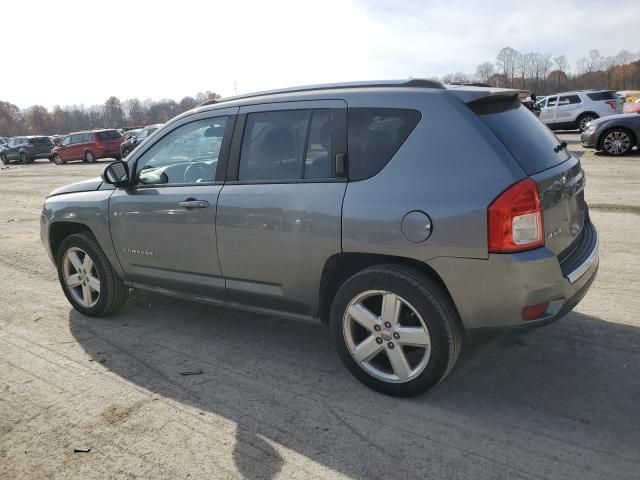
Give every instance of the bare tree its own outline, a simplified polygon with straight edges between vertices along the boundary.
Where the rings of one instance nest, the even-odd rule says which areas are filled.
[[[490,62],[485,62],[477,66],[476,72],[476,76],[480,81],[484,83],[488,83],[491,77],[494,73],[494,64]]]
[[[125,104],[127,109],[128,119],[128,126],[142,126],[145,122],[145,111],[140,100],[136,98],[125,101]]]
[[[516,60],[519,53],[514,49],[510,47],[503,47],[500,51],[496,59],[497,61],[497,65],[499,70],[509,82],[509,86],[513,86],[515,76],[516,68]]]
[[[107,100],[104,105],[104,126],[110,128],[121,127],[125,125],[124,118],[124,112],[123,112],[120,100],[114,96],[110,96]]]
[[[564,55],[560,55],[558,56],[553,58],[553,60],[556,66],[556,69],[562,72],[567,73],[569,68],[569,63],[566,56]]]

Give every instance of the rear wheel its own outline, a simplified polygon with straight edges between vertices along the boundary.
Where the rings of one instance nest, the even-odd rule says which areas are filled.
[[[57,262],[59,281],[67,298],[73,307],[81,313],[90,316],[101,316],[116,311],[126,302],[128,289],[113,269],[105,255],[95,239],[91,233],[83,232],[69,236],[63,240],[58,251]]]
[[[613,128],[604,133],[600,141],[600,150],[604,151],[606,154],[614,156],[620,156],[628,154],[635,144],[635,140],[632,135],[628,130],[620,128]]]
[[[582,115],[577,119],[578,125],[580,132],[584,132],[586,129],[588,124],[593,120],[597,119],[598,117],[596,114],[588,113]]]
[[[84,153],[86,154],[85,155],[84,158],[85,162],[90,163],[95,163],[96,161],[96,159],[92,152],[88,151]]]
[[[427,392],[445,378],[454,366],[461,347],[462,330],[456,310],[447,294],[438,283],[418,271],[397,265],[383,265],[366,269],[353,276],[342,285],[333,301],[331,313],[331,327],[339,356],[347,368],[363,383],[373,389],[383,393],[398,396],[411,396]]]

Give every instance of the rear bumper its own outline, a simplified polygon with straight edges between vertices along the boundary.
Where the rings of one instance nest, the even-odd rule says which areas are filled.
[[[451,295],[466,329],[532,326],[552,322],[564,316],[578,304],[588,291],[597,274],[599,263],[598,235],[596,229],[589,223],[592,233],[584,240],[590,243],[579,248],[561,263],[557,255],[545,247],[527,252],[512,254],[490,254],[487,260],[441,258],[428,262],[440,275]],[[532,321],[522,321],[522,308],[548,302],[548,306],[544,314]]]

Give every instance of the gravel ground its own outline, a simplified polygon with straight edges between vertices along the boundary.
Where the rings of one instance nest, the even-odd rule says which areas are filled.
[[[447,381],[429,395],[407,400],[384,397],[361,386],[340,364],[325,328],[136,292],[122,312],[108,318],[90,319],[72,310],[60,290],[54,270],[39,241],[39,213],[44,196],[56,186],[97,175],[103,165],[72,164],[59,167],[44,162],[0,169],[0,479],[208,478],[338,478],[627,479],[640,477],[640,317],[640,152],[624,159],[612,159],[581,150],[575,133],[561,135],[581,157],[588,177],[587,192],[593,218],[601,233],[601,268],[592,290],[574,312],[555,324],[523,334],[504,333],[466,344],[457,367]],[[180,375],[189,371],[202,371],[195,375]]]

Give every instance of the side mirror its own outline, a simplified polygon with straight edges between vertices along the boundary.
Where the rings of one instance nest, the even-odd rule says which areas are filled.
[[[130,184],[130,180],[128,164],[123,161],[115,161],[106,166],[103,172],[102,177],[103,181],[108,184],[111,184],[117,187],[125,187]]]

